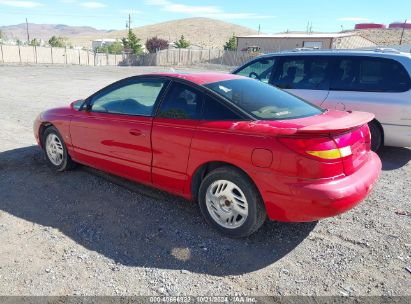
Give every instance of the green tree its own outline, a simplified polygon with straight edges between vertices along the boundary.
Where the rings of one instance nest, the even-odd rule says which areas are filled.
[[[58,36],[52,36],[49,40],[48,42],[50,46],[55,47],[65,47],[66,43],[66,39],[62,37]]]
[[[31,46],[40,46],[40,41],[35,38],[31,40],[29,44]]]
[[[16,42],[16,44],[20,46],[21,44],[22,46],[22,41],[19,39],[17,39]]]
[[[237,40],[234,34],[233,34],[225,44],[224,46],[224,50],[233,51],[237,49]]]
[[[1,29],[0,32],[0,42],[2,42],[7,39],[6,35],[5,34]]]
[[[103,53],[116,54],[120,54],[122,53],[124,49],[123,45],[120,41],[116,41],[116,42],[106,45],[104,45],[100,47],[96,47],[95,51],[98,53]]]
[[[130,29],[128,33],[128,37],[126,38],[122,38],[122,42],[125,50],[130,51],[134,54],[138,55],[139,54],[143,53],[143,49],[139,39]]]
[[[189,41],[185,39],[183,35],[181,35],[180,39],[175,43],[175,47],[178,48],[188,48],[190,46],[190,42]]]
[[[108,46],[108,52],[111,54],[120,54],[124,51],[124,47],[122,43],[123,42],[117,41]]]

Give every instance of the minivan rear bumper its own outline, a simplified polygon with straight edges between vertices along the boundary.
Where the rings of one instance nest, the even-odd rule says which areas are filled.
[[[368,194],[377,180],[381,171],[381,162],[378,156],[373,152],[369,152],[369,158],[364,165],[351,175],[331,180],[298,180],[294,178],[278,178],[269,179],[266,175],[257,177],[257,185],[264,201],[269,219],[274,220],[292,222],[309,222],[337,215],[351,209],[361,202]]]

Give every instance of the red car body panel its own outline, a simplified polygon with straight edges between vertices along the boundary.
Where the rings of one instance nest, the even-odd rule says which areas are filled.
[[[265,204],[268,217],[273,220],[286,221],[312,221],[338,214],[350,209],[365,198],[378,178],[381,168],[381,163],[377,155],[365,147],[364,138],[369,137],[369,131],[366,123],[374,117],[370,113],[329,111],[319,115],[297,119],[270,121],[220,121],[178,120],[163,118],[97,113],[75,110],[72,106],[45,111],[35,120],[34,131],[37,141],[41,145],[40,135],[42,124],[53,124],[62,135],[72,160],[191,199],[197,195],[192,193],[193,178],[203,165],[213,162],[221,162],[233,165],[245,172],[255,184]],[[321,162],[291,150],[286,141],[297,139],[297,143],[311,140],[318,133],[323,134],[318,144],[321,148],[330,142],[339,147],[351,146],[352,155],[336,161]],[[240,78],[242,76],[213,73],[191,74],[168,74],[163,73],[154,75],[184,79],[199,85],[206,83],[223,80]]]

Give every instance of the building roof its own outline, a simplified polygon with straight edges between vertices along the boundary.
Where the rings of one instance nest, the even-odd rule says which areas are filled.
[[[337,38],[341,37],[354,36],[359,35],[354,32],[348,32],[344,33],[284,33],[268,35],[253,35],[241,36],[237,36],[237,38]]]

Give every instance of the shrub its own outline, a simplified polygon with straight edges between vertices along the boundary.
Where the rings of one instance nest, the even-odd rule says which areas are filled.
[[[29,44],[31,46],[40,46],[40,41],[39,41],[35,38],[31,40]]]
[[[178,48],[188,48],[190,45],[190,43],[187,39],[186,41],[183,35],[181,35],[180,39],[175,43],[175,47]]]
[[[48,42],[50,46],[55,47],[65,47],[66,43],[66,38],[65,38],[58,36],[52,36],[49,40]]]
[[[146,41],[146,48],[150,53],[154,53],[158,51],[159,50],[167,49],[168,47],[168,42],[167,40],[155,37],[152,37]]]
[[[234,33],[225,44],[224,46],[224,50],[233,51],[237,49],[237,41],[235,36]]]

